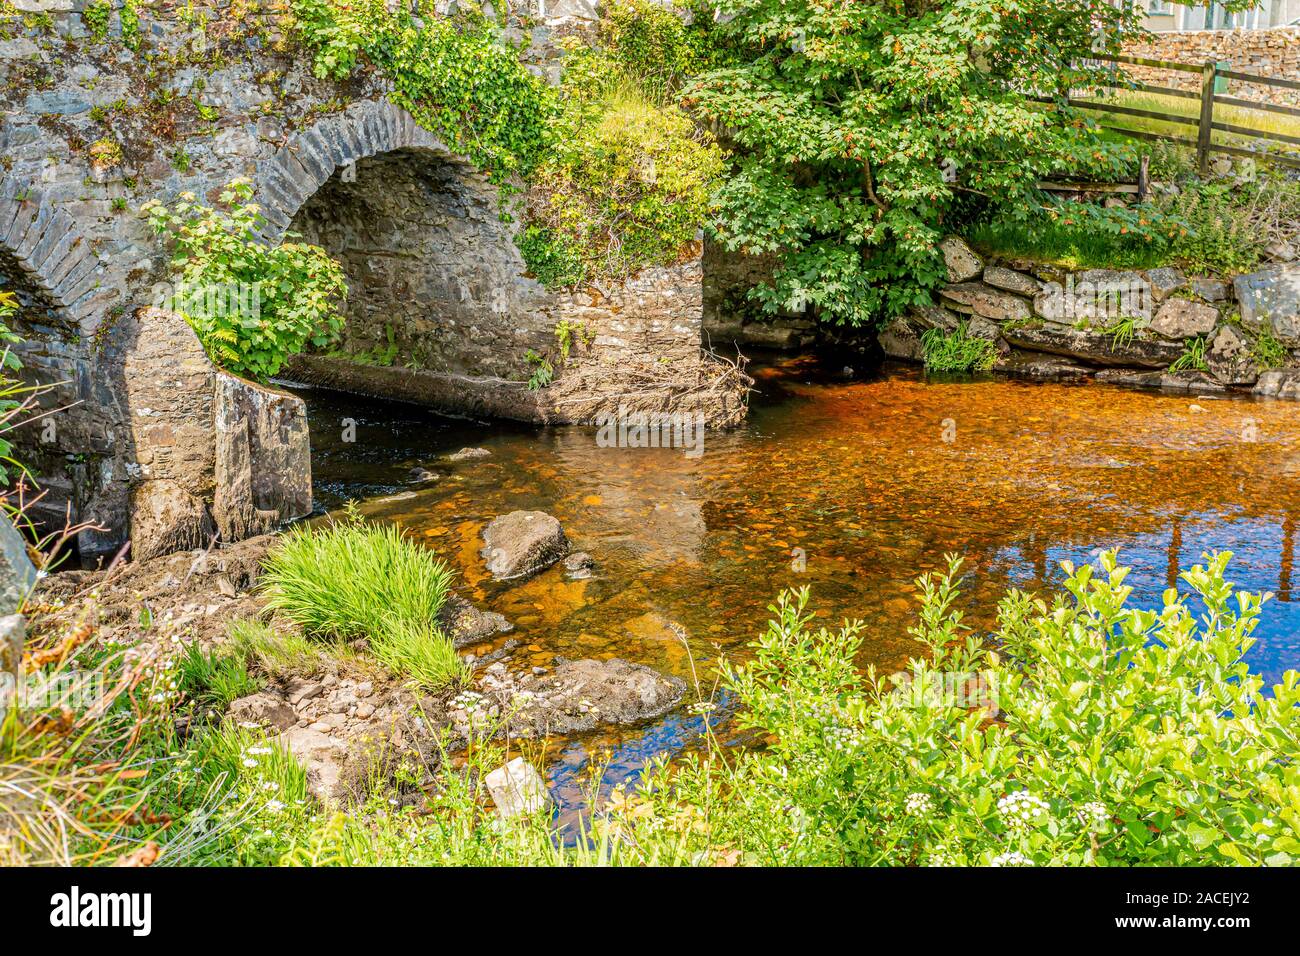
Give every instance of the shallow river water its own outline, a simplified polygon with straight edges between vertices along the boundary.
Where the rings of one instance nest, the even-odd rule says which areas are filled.
[[[912,651],[906,631],[916,608],[915,576],[941,567],[945,551],[967,558],[964,603],[972,626],[988,625],[998,597],[1009,585],[1036,590],[1061,581],[1060,560],[1087,563],[1099,548],[1119,547],[1139,606],[1158,606],[1160,592],[1207,550],[1232,549],[1231,578],[1245,589],[1274,591],[1249,659],[1272,680],[1300,663],[1300,606],[1291,600],[1296,517],[1300,509],[1300,404],[1181,396],[1100,386],[1023,383],[998,379],[931,381],[914,369],[890,367],[854,379],[805,357],[774,359],[751,371],[757,379],[748,423],[734,432],[708,435],[698,458],[680,449],[598,448],[595,429],[484,424],[448,419],[417,408],[309,392],[317,501],[327,509],[358,498],[367,516],[398,522],[454,565],[463,595],[515,623],[516,661],[546,665],[556,656],[625,657],[692,680],[692,663],[704,681],[720,653],[739,658],[767,619],[766,607],[783,588],[809,585],[815,610],[831,624],[849,616],[868,623],[862,661],[897,670]],[[491,581],[479,555],[482,528],[492,517],[517,509],[541,509],[560,519],[574,546],[596,558],[594,578],[569,582],[559,565],[525,583]],[[561,804],[578,802],[581,773],[593,748],[609,751],[612,779],[637,770],[646,758],[690,744],[699,720],[683,712],[625,734],[556,744],[545,762]],[[442,456],[468,445],[487,448],[492,457],[451,465]],[[406,481],[415,465],[437,472],[440,480],[415,487]],[[687,649],[672,623],[690,635]]]

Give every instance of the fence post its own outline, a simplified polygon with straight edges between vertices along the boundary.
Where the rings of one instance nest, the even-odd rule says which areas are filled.
[[[1208,177],[1209,169],[1214,103],[1214,90],[1217,66],[1216,61],[1207,61],[1202,68],[1200,115],[1198,127],[1198,166],[1200,178],[1204,179]]]

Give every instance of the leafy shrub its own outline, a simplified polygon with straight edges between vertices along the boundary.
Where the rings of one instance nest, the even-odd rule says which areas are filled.
[[[1143,611],[1127,605],[1132,590],[1111,552],[1095,567],[1066,565],[1065,595],[1046,601],[1013,591],[1000,603],[997,628],[986,643],[969,632],[955,609],[960,562],[952,559],[946,574],[922,577],[923,613],[912,634],[924,648],[901,675],[859,674],[853,663],[864,625],[814,629],[806,590],[782,597],[749,665],[723,667],[723,683],[742,705],[741,722],[771,742],[763,752],[716,751],[651,776],[640,809],[620,820],[632,839],[675,831],[707,855],[722,846],[744,861],[769,864],[1010,865],[1290,865],[1300,858],[1300,674],[1292,670],[1264,697],[1262,680],[1244,660],[1266,596],[1237,592],[1223,576],[1231,555],[1220,554],[1180,575],[1192,595],[1167,590],[1160,607]]]
[[[992,368],[998,356],[997,347],[991,340],[969,336],[964,321],[951,333],[938,328],[927,329],[921,336],[924,364],[927,369],[938,372],[956,372],[987,371]]]
[[[93,0],[82,10],[82,18],[93,41],[100,42],[104,40],[108,34],[112,9],[112,4],[107,0]]]
[[[1194,274],[1231,274],[1250,271],[1258,264],[1266,240],[1248,214],[1249,205],[1242,188],[1226,183],[1194,183],[1186,186],[1170,201],[1172,208],[1186,221],[1186,228],[1172,243],[1171,256]]]
[[[675,9],[645,0],[614,0],[604,6],[597,28],[597,46],[600,52],[598,65],[602,83],[617,83],[620,78],[634,81],[649,96],[662,103],[692,76],[711,66],[718,55],[712,29],[714,22],[712,11],[699,11],[689,24]]]
[[[287,241],[273,247],[258,241],[257,232],[262,223],[259,207],[251,202],[253,188],[247,179],[234,180],[219,197],[225,212],[200,203],[193,193],[183,193],[170,208],[153,199],[141,207],[155,231],[171,239],[176,287],[167,305],[186,316],[213,361],[235,373],[263,381],[277,373],[287,358],[309,345],[323,347],[339,339],[344,320],[337,307],[348,288],[340,265],[318,246]]]
[[[622,277],[646,265],[667,265],[677,261],[709,215],[712,191],[722,171],[722,153],[679,109],[655,107],[636,87],[624,86],[593,110],[580,104],[565,145],[557,159],[538,170],[527,206],[535,243],[538,237],[549,237],[552,251],[559,245],[565,269],[551,269],[547,274],[558,280],[579,275],[574,259],[581,261],[583,274]]]
[[[432,690],[463,676],[449,640],[438,631],[438,618],[453,580],[451,570],[424,548],[404,537],[397,527],[366,524],[352,511],[344,519],[325,529],[301,527],[290,530],[267,558],[264,579],[268,605],[311,636],[345,639],[366,638],[374,655],[397,673],[403,673]]]

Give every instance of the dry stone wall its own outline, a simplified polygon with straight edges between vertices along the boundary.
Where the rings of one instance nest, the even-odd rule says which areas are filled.
[[[886,356],[917,362],[925,361],[924,335],[932,329],[989,341],[996,355],[992,370],[1021,377],[1050,380],[1084,380],[1203,393],[1248,392],[1267,397],[1300,398],[1300,262],[1280,262],[1229,281],[1193,276],[1171,267],[1137,271],[1096,269],[1071,272],[1038,261],[985,261],[957,237],[941,243],[950,281],[940,289],[934,305],[912,310],[880,332],[878,340]]]

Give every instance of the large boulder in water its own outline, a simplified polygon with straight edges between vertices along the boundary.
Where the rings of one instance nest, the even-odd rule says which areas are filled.
[[[488,569],[499,581],[526,577],[545,569],[566,555],[569,549],[569,543],[558,520],[541,511],[516,511],[493,519],[483,532],[485,545],[481,552],[487,563]]]

